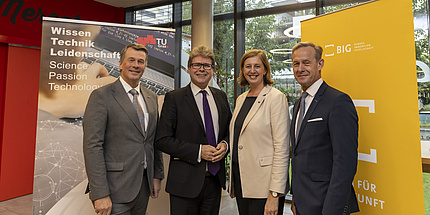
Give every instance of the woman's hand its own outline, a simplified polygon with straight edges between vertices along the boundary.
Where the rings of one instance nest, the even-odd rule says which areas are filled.
[[[279,201],[279,197],[273,197],[270,193],[268,197],[269,198],[267,198],[264,211],[264,215],[277,215],[278,213]]]

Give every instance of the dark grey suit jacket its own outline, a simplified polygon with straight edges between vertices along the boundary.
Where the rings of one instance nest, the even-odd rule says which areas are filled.
[[[170,159],[169,170],[166,187],[166,191],[171,194],[188,198],[193,198],[197,197],[203,187],[206,170],[206,161],[197,162],[200,144],[207,144],[206,134],[203,122],[189,84],[186,87],[175,90],[166,94],[157,131],[156,144],[157,148],[170,155]],[[218,111],[218,116],[219,130],[217,139],[218,143],[223,140],[228,141],[228,127],[231,117],[231,112],[228,104],[226,95],[223,91],[209,87],[213,95]],[[220,160],[220,169],[217,175],[221,185],[225,189],[226,178],[225,167],[225,159]]]
[[[154,148],[156,126],[158,119],[158,112],[157,99],[155,93],[141,86],[141,90],[149,115],[146,139],[144,136],[136,111],[133,106],[119,79],[113,83],[102,87],[93,91],[90,97],[84,114],[83,125],[84,132],[83,145],[85,164],[89,182],[90,193],[90,197],[93,201],[102,197],[109,195],[113,203],[124,203],[132,201],[137,195],[142,186],[147,186],[142,184],[144,172],[144,151],[146,151],[148,165],[147,170],[147,176],[151,193],[153,186],[153,178],[164,178],[162,153]]]
[[[301,215],[314,215],[318,214],[333,215],[344,214],[345,209],[350,212],[358,212],[358,205],[352,183],[357,168],[358,126],[358,117],[352,101],[348,95],[329,86],[324,81],[316,94],[304,117],[296,142],[295,137],[295,129],[296,121],[300,99],[295,103],[291,128],[292,158],[292,191],[297,209]]]

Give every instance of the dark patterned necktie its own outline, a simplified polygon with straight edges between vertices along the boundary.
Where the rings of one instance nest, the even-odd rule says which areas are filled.
[[[205,125],[206,135],[208,143],[212,146],[215,147],[217,146],[216,141],[213,122],[211,114],[211,112],[207,98],[207,92],[204,90],[199,91],[202,93],[203,97],[203,106]],[[220,166],[219,162],[207,162],[208,164],[208,170],[212,175],[216,175],[220,168]]]
[[[303,92],[302,94],[300,106],[300,111],[297,125],[296,132],[296,143],[297,141],[297,140],[301,125],[304,117],[305,109],[305,100],[308,94],[307,92]]]

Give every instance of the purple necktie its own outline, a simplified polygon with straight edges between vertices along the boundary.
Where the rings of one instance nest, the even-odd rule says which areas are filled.
[[[202,93],[203,97],[203,107],[205,124],[206,136],[208,142],[211,146],[215,147],[217,146],[216,141],[213,122],[211,114],[211,112],[207,98],[207,92],[204,90],[199,91]],[[216,175],[220,168],[220,166],[219,162],[214,162],[216,163],[211,162],[207,162],[208,166],[208,170],[212,175]]]

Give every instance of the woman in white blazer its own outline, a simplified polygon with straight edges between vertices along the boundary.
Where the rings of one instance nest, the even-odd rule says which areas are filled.
[[[273,82],[269,62],[265,53],[261,50],[250,50],[243,55],[240,63],[241,71],[237,82],[243,87],[249,85],[250,89],[237,98],[236,105],[230,125],[230,161],[230,197],[236,198],[239,214],[244,215],[282,214],[285,195],[288,190],[287,186],[289,162],[289,116],[286,96],[278,90],[270,86]]]

